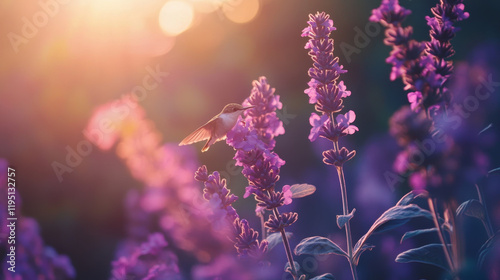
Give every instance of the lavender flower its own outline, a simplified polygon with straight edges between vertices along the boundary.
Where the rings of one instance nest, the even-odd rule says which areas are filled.
[[[243,112],[243,120],[238,122],[234,128],[227,135],[227,143],[236,150],[235,159],[238,165],[243,166],[243,175],[247,178],[249,185],[246,189],[245,197],[253,194],[257,204],[257,213],[261,213],[260,209],[264,208],[274,213],[265,225],[271,231],[277,231],[281,232],[288,260],[292,267],[291,272],[295,278],[297,274],[293,263],[293,259],[284,228],[294,223],[297,219],[297,213],[280,214],[277,208],[291,201],[289,186],[281,192],[275,190],[281,167],[285,163],[273,150],[276,143],[274,137],[284,133],[283,123],[277,118],[276,110],[282,108],[282,104],[279,100],[279,96],[274,94],[274,89],[270,87],[265,77],[260,77],[257,81],[253,81],[253,86],[250,96],[243,102],[243,106],[255,106]],[[255,234],[245,229],[245,223],[235,222],[235,226],[250,240],[255,240]],[[276,223],[275,219],[283,219],[284,223]]]
[[[220,178],[220,174],[216,171],[209,175],[206,166],[202,165],[195,173],[195,179],[204,183],[204,199],[208,201],[212,212],[211,218],[213,227],[215,227],[220,231],[228,230],[225,234],[232,240],[240,258],[250,257],[255,260],[261,260],[267,250],[267,241],[260,242],[258,239],[259,234],[249,226],[248,221],[244,219],[240,219],[236,211],[231,205],[237,200],[236,196],[230,193],[226,186],[226,180]]]
[[[268,210],[272,210],[283,205],[285,200],[284,193],[275,191],[276,184],[279,179],[280,167],[285,163],[277,154],[271,151],[275,145],[274,137],[284,133],[283,123],[279,119],[276,114],[276,110],[282,108],[282,104],[279,100],[279,96],[274,95],[274,89],[270,88],[265,77],[260,77],[258,81],[254,81],[252,90],[250,96],[243,103],[244,106],[254,106],[254,108],[249,109],[244,112],[244,120],[236,125],[228,134],[227,139],[227,143],[237,150],[235,157],[237,164],[243,166],[243,175],[248,179],[249,185],[246,190],[245,197],[254,194],[258,207],[264,207]],[[251,151],[242,147],[252,147]],[[253,137],[255,132],[257,132],[257,138]]]
[[[312,128],[309,137],[309,141],[315,141],[318,136],[328,139],[333,142],[336,143],[340,137],[353,133],[359,129],[351,124],[355,119],[355,113],[350,111],[344,115],[338,114],[343,109],[343,98],[350,96],[351,92],[347,91],[343,81],[337,82],[340,74],[348,72],[343,67],[338,64],[339,58],[334,56],[333,51],[334,49],[333,40],[329,38],[331,31],[335,30],[333,22],[326,13],[318,13],[309,16],[308,26],[302,31],[302,36],[310,38],[304,48],[309,49],[309,54],[313,61],[313,67],[308,72],[312,80],[308,83],[309,87],[305,92],[310,98],[310,103],[314,103],[316,110],[322,114],[321,116],[314,113],[311,114],[310,121]],[[325,164],[331,164],[332,161],[326,158],[325,154]],[[351,159],[354,153],[348,152],[352,156],[344,158],[347,160]],[[334,119],[334,113],[338,115]]]
[[[51,247],[47,246],[44,242],[40,234],[39,226],[36,220],[32,218],[22,216],[20,211],[22,203],[20,194],[15,190],[16,213],[17,221],[10,221],[6,218],[11,217],[8,212],[7,177],[8,161],[2,158],[0,158],[0,192],[0,231],[0,251],[6,254],[2,256],[2,272],[0,273],[1,279],[9,280],[28,279],[49,279],[60,280],[73,279],[77,276],[68,256],[59,254]],[[11,235],[9,223],[15,222],[15,239],[8,239]],[[15,246],[15,251],[11,251],[10,246]],[[14,273],[8,269],[14,269]],[[11,240],[16,241],[13,244]]]
[[[221,179],[220,174],[216,171],[209,175],[206,166],[202,165],[195,173],[195,179],[204,183],[205,188],[203,189],[204,193],[202,197],[209,202],[209,207],[212,211],[212,217],[211,215],[212,225],[216,228],[223,229],[234,222],[238,215],[232,205],[238,198],[227,189],[225,179]]]
[[[258,241],[259,233],[250,227],[246,219],[242,219],[236,218],[233,224],[233,240],[239,256],[241,258],[251,257],[253,259],[257,260],[261,260],[267,251],[268,242],[266,240]]]
[[[411,11],[404,8],[399,5],[398,0],[383,0],[380,7],[372,11],[372,14],[369,19],[375,22],[380,22],[384,25],[397,24],[401,23],[411,12]]]
[[[405,90],[412,90],[408,95],[408,99],[411,104],[411,108],[416,112],[422,108],[434,114],[441,109],[448,106],[451,98],[444,84],[452,73],[453,66],[451,62],[445,60],[453,55],[454,51],[450,42],[458,29],[452,25],[456,22],[468,18],[469,14],[464,11],[464,6],[461,0],[441,0],[439,4],[431,10],[435,17],[426,17],[427,23],[431,29],[430,33],[431,41],[421,43],[411,39],[413,32],[412,27],[401,27],[402,22],[411,12],[400,6],[397,0],[383,0],[380,7],[372,11],[371,21],[379,22],[386,27],[386,35],[385,44],[394,47],[386,61],[392,65],[391,80],[401,77],[405,85]]]
[[[393,14],[405,9],[399,6],[398,1],[383,1],[379,8],[372,11],[372,16],[369,20],[381,22],[387,28],[385,43],[393,47],[391,54],[386,61],[394,65],[390,80],[401,77],[405,85],[405,89],[410,91],[407,95],[411,110],[418,113],[423,108],[430,120],[425,120],[425,115],[411,116],[411,112],[405,109],[397,112],[391,120],[391,133],[398,138],[398,142],[406,149],[401,152],[395,164],[395,169],[399,172],[415,172],[410,177],[410,185],[420,192],[426,184],[433,195],[438,195],[431,186],[436,186],[444,180],[437,180],[436,174],[431,174],[431,170],[449,173],[438,155],[442,156],[455,154],[452,142],[434,141],[432,135],[442,133],[441,128],[437,127],[434,121],[439,119],[440,112],[448,108],[451,98],[450,91],[445,87],[445,83],[452,73],[453,67],[452,62],[446,60],[455,53],[450,42],[458,29],[453,24],[468,17],[461,0],[454,1],[442,0],[432,10],[434,17],[426,17],[427,23],[430,28],[431,41],[422,43],[412,40],[412,27],[402,27],[401,23],[404,18]],[[423,155],[419,148],[422,142],[431,141],[436,148],[432,153]],[[415,164],[415,158],[424,158]],[[427,169],[428,172],[416,172],[421,169]],[[399,19],[390,21],[390,16]],[[405,12],[399,15],[406,15],[410,14]]]
[[[54,249],[45,245],[43,240],[40,235],[38,223],[34,219],[25,217],[18,217],[16,233],[16,242],[15,271],[13,274],[9,269],[8,258],[2,265],[3,275],[6,280],[29,279],[53,279],[62,280],[75,278],[75,271],[68,256],[57,254]],[[7,249],[7,243],[2,241],[2,249]]]
[[[285,228],[296,222],[298,218],[298,214],[296,213],[291,212],[289,213],[285,213],[281,214],[277,217],[271,214],[268,221],[264,224],[270,229],[271,232],[280,232]]]
[[[352,124],[356,116],[352,110],[344,114],[340,114],[344,107],[342,99],[350,96],[351,92],[347,91],[343,81],[338,81],[340,75],[347,72],[339,63],[339,58],[334,56],[334,48],[333,39],[330,38],[330,34],[335,28],[328,14],[318,11],[315,15],[309,14],[308,26],[303,30],[302,37],[310,37],[305,46],[313,62],[313,67],[308,69],[308,74],[311,79],[308,84],[309,88],[304,91],[309,97],[309,103],[315,104],[315,108],[322,116],[312,113],[309,121],[312,126],[309,136],[311,142],[315,141],[319,136],[331,141],[333,148],[323,152],[323,163],[335,166],[338,175],[342,196],[343,216],[350,215],[347,198],[347,189],[344,177],[343,165],[355,156],[356,150],[349,151],[346,147],[339,146],[339,138],[355,133],[359,129]],[[347,244],[347,258],[350,264],[353,279],[357,279],[356,265],[357,261],[354,260],[353,247],[349,220],[345,224]],[[279,228],[294,220],[294,215],[284,215],[279,217],[273,217],[267,224],[273,228]],[[309,242],[315,239],[304,239],[299,245]],[[404,14],[404,11],[394,9],[394,13]],[[381,17],[385,15],[382,12],[375,16]]]
[[[149,236],[147,241],[133,248],[131,254],[127,256],[122,256],[112,263],[112,279],[122,280],[130,279],[130,278],[147,280],[174,279],[181,279],[177,262],[177,257],[171,252],[165,249],[168,245],[161,233],[154,233]]]

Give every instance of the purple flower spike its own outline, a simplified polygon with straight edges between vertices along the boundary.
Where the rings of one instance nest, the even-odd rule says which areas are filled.
[[[308,73],[311,79],[308,84],[310,88],[304,91],[309,97],[309,102],[315,105],[315,109],[322,114],[312,113],[309,120],[312,127],[308,138],[312,142],[320,136],[336,143],[340,137],[352,134],[359,129],[355,126],[350,124],[355,120],[355,113],[351,111],[344,115],[339,114],[344,107],[342,100],[352,94],[348,91],[343,81],[339,80],[340,75],[347,72],[339,63],[339,58],[334,56],[333,51],[334,50],[333,39],[329,38],[331,31],[335,30],[333,23],[327,14],[318,12],[314,15],[309,15],[308,27],[304,29],[303,36],[308,36],[309,40],[306,45],[306,49],[310,49],[309,54],[313,62],[313,66],[309,69]],[[334,119],[334,113],[338,115]]]
[[[230,192],[230,191],[226,186],[226,180],[221,178],[219,173],[215,170],[212,174],[208,175],[207,169],[205,165],[204,165],[198,169],[195,174],[195,178],[199,181],[204,182],[203,196],[209,203],[209,207],[212,211],[212,215],[209,215],[214,227],[224,230],[228,225],[233,223],[238,216],[237,212],[231,205],[239,198]]]
[[[324,163],[330,165],[334,165],[338,167],[342,167],[344,163],[351,159],[355,156],[356,152],[355,150],[349,152],[345,147],[343,147],[339,150],[333,150],[333,149],[323,152],[324,160],[323,158]]]
[[[265,224],[270,230],[272,232],[280,232],[280,231],[294,223],[298,218],[298,214],[293,212],[289,212],[291,213],[283,213],[276,217],[274,215],[270,215],[268,220]]]
[[[412,12],[404,8],[399,5],[398,0],[383,0],[381,5],[379,8],[372,10],[372,14],[368,20],[375,22],[380,22],[385,25],[402,23],[401,22]]]
[[[309,26],[305,28],[302,32],[302,37],[310,37],[318,39],[324,37],[328,37],[330,33],[337,29],[333,25],[333,20],[329,19],[330,16],[324,12],[320,13],[319,12],[314,15],[310,14],[309,17],[310,20],[307,22]]]
[[[243,166],[242,172],[248,181],[249,186],[245,188],[244,199],[252,195],[257,202],[256,215],[264,219],[264,210],[272,210],[277,213],[277,207],[291,203],[291,195],[290,186],[284,187],[282,192],[275,191],[276,184],[280,177],[280,169],[285,163],[273,150],[276,143],[274,137],[285,133],[283,123],[279,119],[275,110],[282,109],[282,104],[279,100],[279,96],[274,94],[274,89],[270,87],[265,77],[260,77],[258,81],[253,81],[253,86],[250,96],[243,102],[243,106],[252,106],[254,107],[243,112],[243,118],[227,135],[227,143],[236,150],[235,157],[236,165]],[[258,242],[258,233],[249,227],[247,221],[237,218],[233,224],[236,246],[240,257],[249,256],[253,258],[261,258],[267,250],[267,241]],[[332,30],[332,22],[326,18],[316,27],[327,33]],[[311,80],[310,85],[312,89],[309,91],[311,101],[316,99],[315,80]],[[289,225],[295,222],[296,218],[289,221]],[[315,30],[303,30],[308,34]],[[286,247],[289,252],[291,249]]]
[[[195,173],[195,179],[198,181],[204,182],[208,180],[208,174],[207,167],[204,165],[200,167],[199,168]]]
[[[264,241],[259,242],[258,237],[259,236],[258,232],[253,229],[249,226],[248,221],[244,219],[240,220],[238,217],[233,223],[233,227],[235,239],[235,247],[237,250],[240,258],[251,257],[255,259],[260,259],[264,256],[267,251],[268,242],[264,240]]]
[[[171,252],[166,250],[167,244],[162,234],[158,233],[154,233],[149,236],[147,241],[134,248],[132,252],[129,256],[122,256],[117,260],[112,262],[112,279],[126,279],[132,275],[138,279],[181,279],[177,263],[178,261],[176,256]]]
[[[427,24],[430,28],[431,41],[427,42],[418,42],[411,39],[413,32],[412,27],[401,27],[402,20],[411,12],[398,5],[398,0],[383,0],[380,7],[372,11],[371,21],[378,22],[387,28],[385,33],[386,37],[384,43],[394,48],[385,62],[392,64],[392,70],[390,76],[391,81],[401,77],[405,85],[405,90],[413,91],[408,96],[412,109],[417,112],[422,107],[428,112],[430,108],[434,110],[448,106],[450,99],[444,84],[453,71],[453,65],[451,61],[447,61],[455,52],[450,42],[458,30],[454,23],[468,18],[469,14],[465,12],[462,0],[441,0],[432,10],[434,17],[426,16]]]

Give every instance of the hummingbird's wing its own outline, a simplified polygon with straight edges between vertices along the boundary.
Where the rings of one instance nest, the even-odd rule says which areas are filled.
[[[200,127],[190,134],[179,143],[179,146],[186,145],[206,140],[211,138],[211,136],[215,127],[215,118],[214,118],[208,122],[204,125]]]

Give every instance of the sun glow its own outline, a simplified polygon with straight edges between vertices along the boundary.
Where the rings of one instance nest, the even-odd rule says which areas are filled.
[[[191,25],[193,21],[194,17],[194,12],[192,6],[188,3],[183,1],[173,0],[165,3],[160,12],[159,17],[159,23],[162,30],[165,34],[171,36],[175,36],[180,34],[188,29]]]
[[[257,14],[259,10],[259,0],[241,0],[236,3],[228,2],[224,2],[221,7],[224,14],[228,19],[236,23],[246,23],[254,19]]]

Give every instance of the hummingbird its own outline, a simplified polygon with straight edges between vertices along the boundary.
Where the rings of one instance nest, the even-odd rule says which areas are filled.
[[[179,144],[179,146],[192,144],[200,141],[207,140],[207,141],[202,149],[202,152],[206,152],[213,143],[226,139],[226,135],[236,124],[238,117],[242,112],[255,106],[242,107],[244,106],[235,103],[231,103],[226,105],[220,113],[215,116],[205,124],[197,129],[182,140]]]

